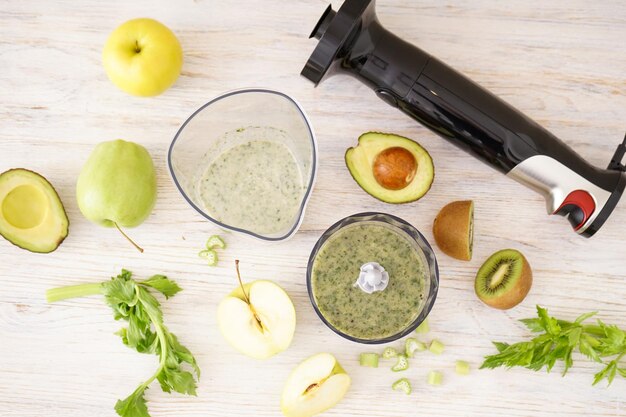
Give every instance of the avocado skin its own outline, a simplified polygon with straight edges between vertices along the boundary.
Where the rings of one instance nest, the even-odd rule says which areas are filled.
[[[54,244],[54,247],[50,250],[38,250],[28,246],[29,245],[21,245],[8,237],[0,229],[0,236],[15,246],[33,253],[42,253],[42,254],[54,252],[63,242],[69,234],[70,222],[61,199],[53,185],[42,175],[34,171],[24,168],[13,168],[1,173],[0,174],[0,189],[2,186],[2,181],[3,177],[16,173],[20,173],[35,177],[43,181],[44,185],[51,194],[55,202],[57,202],[61,210],[61,212],[64,217],[65,226],[61,233]],[[2,201],[0,201],[0,206],[2,205]]]
[[[411,139],[399,135],[374,131],[370,131],[359,136],[357,147],[351,147],[347,149],[344,156],[345,162],[352,177],[355,181],[366,193],[383,202],[391,204],[402,204],[414,202],[425,196],[431,188],[435,178],[435,173],[432,159],[428,151],[419,144]],[[357,161],[351,162],[351,154],[366,141],[388,141],[387,145],[382,148],[381,150],[396,146],[402,147],[410,151],[414,156],[418,162],[418,172],[413,181],[417,181],[419,176],[420,169],[425,169],[424,164],[431,169],[430,181],[415,194],[411,195],[412,187],[408,186],[399,190],[385,190],[385,193],[394,194],[397,199],[391,200],[381,195],[376,191],[382,189],[375,180],[372,173],[371,181],[363,181],[359,176],[355,167]],[[372,167],[368,167],[369,171],[372,172]],[[415,147],[420,150],[416,153]],[[402,197],[405,193],[409,196]],[[363,171],[367,172],[365,168]]]

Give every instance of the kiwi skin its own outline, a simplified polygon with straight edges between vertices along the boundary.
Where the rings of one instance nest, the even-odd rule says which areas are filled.
[[[532,285],[532,270],[527,260],[521,252],[513,249],[505,249],[497,252],[490,256],[481,267],[477,274],[475,284],[475,291],[479,299],[491,307],[504,310],[512,308],[522,302],[527,295]],[[479,287],[482,283],[481,277],[490,272],[489,270],[495,262],[498,262],[498,258],[513,254],[519,257],[518,262],[523,263],[518,278],[506,283],[511,287],[497,295],[488,295],[483,293],[483,289]]]
[[[474,211],[473,200],[451,202],[442,208],[434,221],[433,228],[433,233],[438,247],[446,254],[456,259],[461,260],[468,261],[472,258]]]

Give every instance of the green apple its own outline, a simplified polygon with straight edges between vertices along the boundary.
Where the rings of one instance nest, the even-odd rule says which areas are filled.
[[[104,47],[102,59],[107,74],[110,80],[122,90],[130,94],[138,96],[154,96],[163,92],[175,82],[181,71],[183,60],[182,48],[176,36],[163,24],[153,19],[145,18],[140,18],[125,22],[114,30],[109,37]]]
[[[281,407],[283,414],[287,417],[310,417],[322,412],[336,405],[344,396],[350,387],[351,379],[337,361],[335,357],[328,353],[320,353],[310,357],[297,366],[292,372],[288,378],[281,397]]]
[[[96,146],[83,167],[78,178],[76,192],[79,209],[86,218],[95,223],[107,227],[115,227],[128,239],[120,227],[134,227],[139,225],[150,215],[156,200],[156,177],[152,159],[144,147],[136,143],[120,140],[101,142]],[[141,251],[139,247],[130,241]]]
[[[259,280],[243,285],[240,280],[240,285],[220,302],[218,307],[217,318],[219,329],[225,339],[236,349],[247,356],[258,359],[266,359],[288,348],[291,343],[295,329],[296,321],[296,315],[294,306],[288,295],[279,285],[267,280]]]

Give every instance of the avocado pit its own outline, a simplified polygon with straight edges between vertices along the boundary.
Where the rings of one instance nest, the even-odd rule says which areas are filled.
[[[392,190],[400,190],[408,186],[415,177],[417,170],[417,161],[413,154],[408,150],[402,147],[394,146],[381,151],[376,157],[373,166],[373,173],[378,184],[387,189]]]
[[[345,162],[353,178],[363,190],[381,201],[394,204],[413,202],[423,197],[430,190],[434,177],[434,167],[432,159],[426,150],[418,143],[408,138],[393,134],[374,132],[368,132],[361,135],[358,140],[358,145],[347,150],[345,156]]]

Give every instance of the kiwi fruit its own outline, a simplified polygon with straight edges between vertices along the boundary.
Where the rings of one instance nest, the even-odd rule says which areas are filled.
[[[488,258],[478,271],[475,282],[475,291],[480,300],[492,307],[500,309],[509,309],[520,303],[527,296],[532,284],[532,272],[528,262],[521,252],[513,249],[505,249],[495,253]]]
[[[434,221],[433,228],[433,233],[438,247],[446,254],[456,259],[468,261],[472,259],[473,238],[474,208],[473,201],[456,201],[448,204],[441,209]]]

